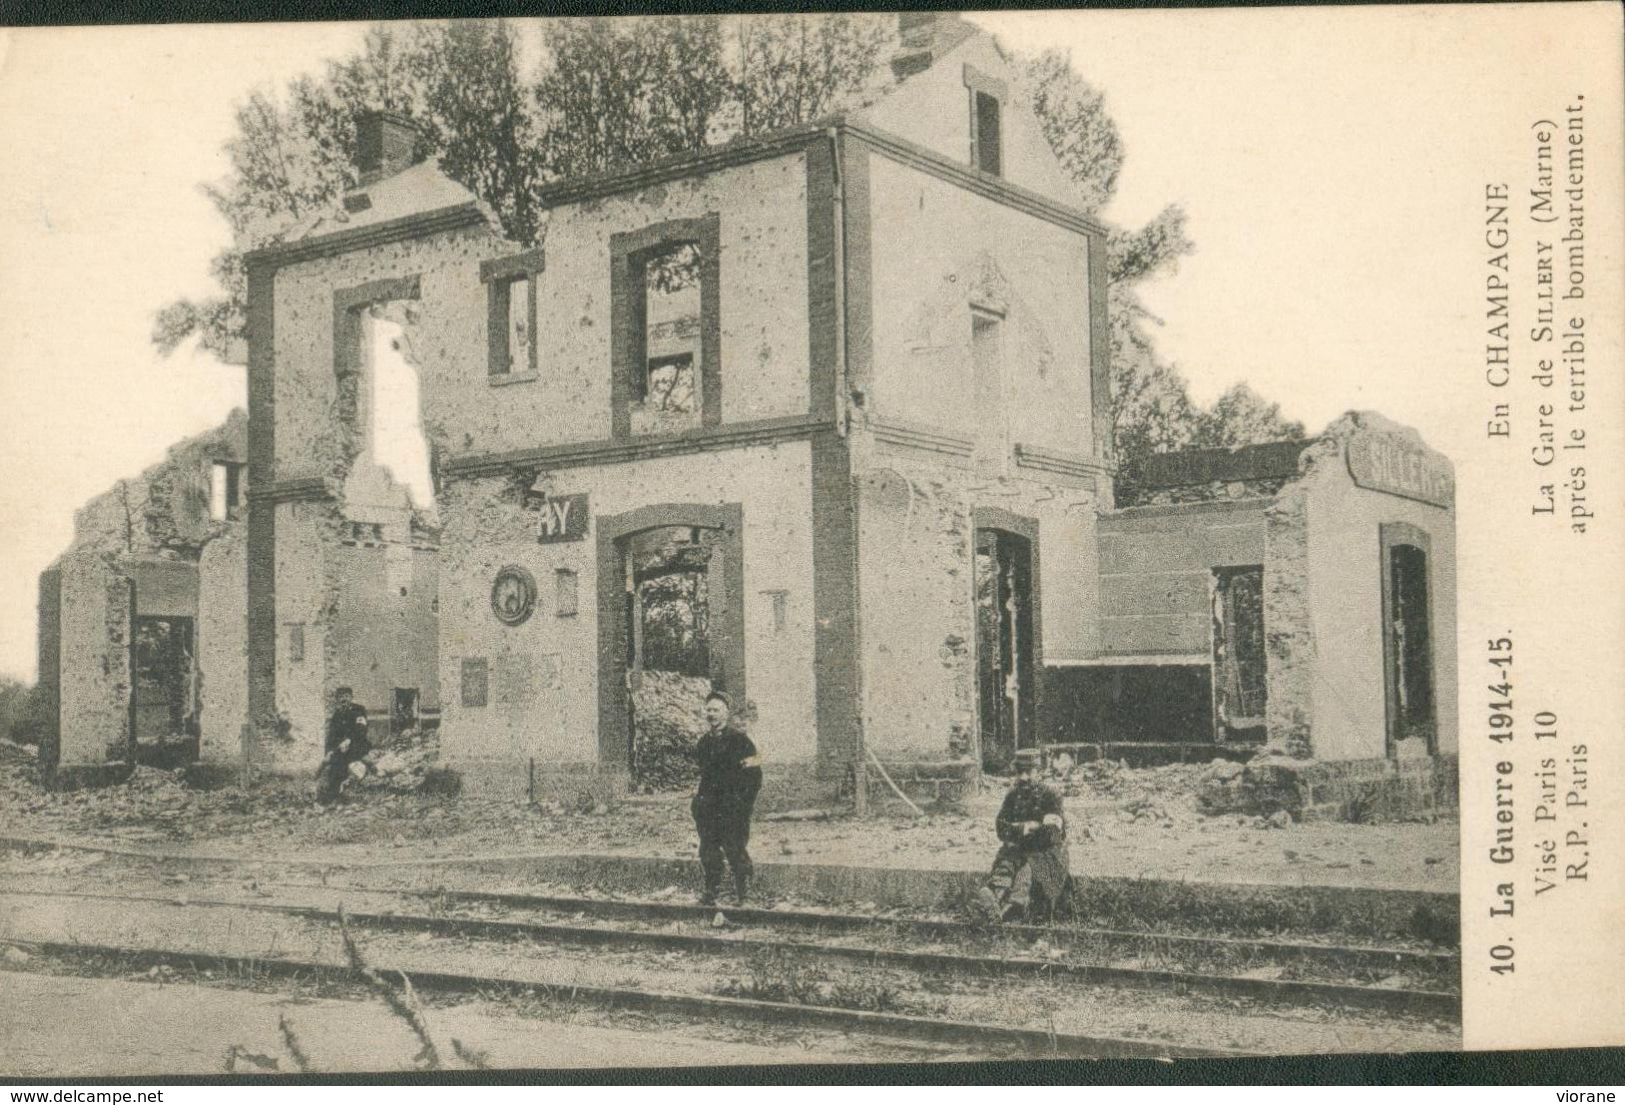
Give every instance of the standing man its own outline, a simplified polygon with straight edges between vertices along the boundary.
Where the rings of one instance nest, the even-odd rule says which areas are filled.
[[[1002,844],[989,877],[977,898],[978,910],[989,920],[1047,921],[1057,906],[1063,904],[1070,876],[1064,811],[1060,793],[1036,779],[1042,758],[1038,749],[1020,749],[1015,754],[1016,779],[997,814],[996,830]]]
[[[745,901],[753,868],[747,850],[753,806],[763,778],[757,749],[745,734],[729,724],[731,705],[725,694],[713,691],[704,702],[704,715],[708,728],[694,749],[699,766],[699,784],[691,805],[699,836],[700,859],[704,875],[704,890],[699,901],[704,905],[715,905],[721,884],[724,858],[732,871],[737,905]]]
[[[318,770],[317,802],[325,806],[336,801],[342,784],[352,763],[362,760],[371,750],[368,734],[367,710],[353,701],[353,690],[346,686],[335,689],[335,708],[327,722],[324,759]]]

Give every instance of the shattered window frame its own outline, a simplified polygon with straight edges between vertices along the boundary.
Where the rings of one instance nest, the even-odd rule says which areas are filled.
[[[687,247],[696,252],[699,302],[697,342],[690,356],[699,362],[693,376],[695,392],[694,430],[720,425],[722,413],[720,216],[714,213],[698,217],[671,220],[610,236],[612,334],[611,339],[611,372],[612,438],[623,440],[667,433],[662,429],[634,430],[634,410],[646,399],[651,368],[648,310],[649,267],[652,261]]]
[[[535,379],[539,372],[537,329],[538,325],[538,288],[540,275],[545,269],[545,256],[542,250],[532,250],[517,254],[481,262],[481,280],[488,288],[488,377],[491,383]],[[516,370],[510,338],[514,325],[515,286],[525,285],[522,300],[526,316],[524,321],[527,344],[524,364]]]

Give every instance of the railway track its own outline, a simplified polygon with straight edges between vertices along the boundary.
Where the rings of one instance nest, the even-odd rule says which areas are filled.
[[[373,909],[349,911],[309,904],[187,897],[187,907],[275,913],[331,925],[343,921],[363,929],[594,947],[641,948],[739,958],[764,952],[797,957],[803,960],[961,977],[1042,977],[1088,985],[1121,986],[1204,994],[1283,1005],[1372,1010],[1429,1017],[1454,1017],[1459,1009],[1459,994],[1446,990],[1425,990],[1303,980],[1288,980],[1082,962],[1010,954],[992,955],[861,946],[788,938],[772,933],[772,928],[826,924],[848,930],[863,926],[861,916],[763,910],[717,910],[668,904],[469,892],[456,899],[515,908],[563,910],[642,920],[648,915],[697,921],[719,915],[745,926],[767,926],[768,932],[689,932],[562,923],[554,920],[460,916],[444,912],[425,914]],[[9,891],[14,894],[123,903],[167,903],[175,896],[49,891]],[[988,936],[986,929],[945,922],[912,922],[939,936],[944,929],[964,937]],[[1228,941],[1222,945],[1227,952],[1252,943],[1255,957],[1278,947],[1268,942]],[[868,918],[868,928],[884,931],[888,923]],[[1028,931],[1055,934],[1062,930],[1028,927]],[[443,891],[434,897],[443,902],[452,895]],[[1302,947],[1285,945],[1295,955]],[[371,897],[392,897],[372,890]],[[422,897],[414,892],[396,898]]]
[[[639,898],[562,884],[472,888],[328,883],[231,871],[186,875],[149,862],[122,861],[66,887],[59,877],[22,871],[0,895],[0,941],[32,949],[37,964],[59,963],[63,972],[138,981],[160,966],[207,985],[209,975],[253,977],[263,993],[302,992],[303,982],[355,988],[360,978],[338,943],[341,929],[364,944],[375,967],[407,973],[415,987],[455,1006],[505,994],[521,1015],[592,1017],[606,1024],[659,1022],[680,1033],[770,1034],[785,1026],[844,1050],[857,1045],[878,1056],[913,1047],[941,1057],[1058,1056],[1198,1056],[1459,1047],[1460,975],[1457,954],[1425,945],[1387,948],[1345,942],[1065,925],[980,925],[935,914],[882,913],[783,904],[721,910],[672,900],[671,891]]]
[[[1043,944],[1097,956],[1122,955],[1166,961],[1255,964],[1266,962],[1337,973],[1382,972],[1432,980],[1431,992],[1459,990],[1459,955],[1449,952],[1128,930],[1078,926],[1005,924],[994,926],[936,918],[755,907],[724,907],[720,910],[732,922],[745,927],[825,933],[867,933],[883,939],[996,946],[1007,952],[1022,945]],[[535,910],[619,920],[705,922],[720,911],[715,907],[641,899],[441,889],[426,890],[392,889],[385,892],[428,901],[444,911],[447,906],[492,907],[501,910]],[[314,889],[316,884],[282,883],[289,888]]]
[[[501,995],[538,998],[552,1004],[595,1006],[610,1010],[650,1012],[741,1023],[770,1023],[778,1026],[797,1025],[963,1049],[988,1049],[1020,1056],[1078,1058],[1188,1058],[1237,1057],[1247,1053],[1239,1050],[1033,1029],[1001,1024],[745,998],[643,989],[541,983],[509,976],[415,969],[408,974],[415,990],[436,994],[477,996],[485,1000]],[[364,969],[320,961],[107,945],[42,941],[13,941],[38,955],[80,961],[93,956],[116,961],[133,969],[153,967],[307,982],[325,980],[360,986],[367,982]],[[399,968],[379,967],[386,975]]]
[[[554,963],[573,954],[625,975],[608,986],[529,971],[451,970],[436,957],[388,962],[422,989],[449,995],[524,993],[611,1010],[640,1010],[700,1020],[754,1021],[972,1050],[979,1054],[1098,1056],[1257,1054],[1258,1045],[1209,1046],[1227,1037],[1182,1024],[1170,1032],[1157,1018],[1190,1021],[1187,1004],[1210,1019],[1221,1009],[1320,1025],[1379,1020],[1390,1028],[1452,1038],[1460,1015],[1451,957],[1435,953],[1285,942],[1027,926],[986,928],[961,922],[791,909],[724,910],[724,925],[714,928],[716,910],[684,904],[552,894],[340,888],[280,882],[254,891],[258,898],[204,897],[204,885],[144,894],[9,888],[0,900],[48,902],[66,916],[85,909],[115,916],[157,908],[226,916],[228,928],[247,915],[298,923],[317,933],[345,924],[370,940],[412,936],[409,953],[423,947],[485,950],[499,962]],[[253,966],[270,979],[312,978],[355,981],[350,967],[306,957],[101,939],[12,939],[48,955],[231,971]],[[1405,968],[1376,985],[1088,961],[1115,948],[1128,948],[1143,958],[1172,947],[1176,954],[1279,971],[1281,963],[1324,970]],[[749,975],[766,957],[769,970],[832,972],[837,992],[806,994],[697,992],[696,978]],[[1023,1004],[1076,1005],[1072,1021],[1092,1026],[1096,1009],[1151,1036],[1072,1030],[1006,1021],[1033,1018]],[[854,1008],[840,996],[841,978],[868,979],[905,1008]],[[686,964],[691,976],[647,974],[641,956]],[[1395,979],[1425,977],[1431,990],[1393,984]],[[946,994],[921,1014],[917,997]],[[1009,991],[1005,1006],[987,995]]]

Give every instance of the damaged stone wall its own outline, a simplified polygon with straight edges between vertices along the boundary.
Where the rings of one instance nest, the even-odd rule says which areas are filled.
[[[171,446],[163,461],[86,503],[75,515],[74,542],[51,568],[60,572],[60,637],[57,710],[60,764],[66,768],[128,761],[134,752],[130,727],[132,587],[144,577],[152,611],[192,614],[201,596],[168,592],[202,589],[187,567],[195,565],[218,542],[235,540],[242,527],[240,508],[227,518],[211,518],[211,471],[216,461],[242,465],[246,455],[246,413],[237,409],[221,426]],[[231,662],[231,654],[240,655],[242,638],[206,631],[198,624],[193,655],[199,672]],[[225,716],[230,706],[218,702],[207,721],[235,728],[241,715]]]
[[[1314,688],[1318,660],[1315,619],[1310,606],[1310,574],[1308,528],[1308,487],[1299,481],[1287,486],[1265,511],[1268,557],[1264,579],[1265,647],[1268,670],[1266,713],[1266,753],[1304,760],[1313,754]]]
[[[247,686],[247,578],[246,535],[239,525],[206,544],[200,554],[197,629],[199,641],[200,761],[224,766],[241,764],[241,730],[248,717]]]
[[[743,516],[743,600],[749,702],[735,705],[769,764],[811,764],[815,756],[810,449],[805,441],[784,444],[482,478],[457,479],[444,486],[442,499],[440,635],[443,757],[474,772],[483,763],[512,777],[513,767],[534,758],[539,772],[589,767],[598,762],[598,570],[595,528],[601,518],[660,503],[741,503]],[[584,493],[593,521],[584,540],[540,544],[536,491],[558,496]],[[538,592],[532,615],[517,625],[503,625],[492,610],[492,586],[497,573],[509,564],[529,572]],[[560,572],[568,572],[575,606],[560,605]]]
[[[330,635],[334,678],[353,688],[355,700],[375,715],[390,714],[395,688],[417,690],[420,711],[439,709],[438,623],[438,569],[436,549],[427,545],[347,543],[327,553],[333,558],[339,605],[331,612]]]
[[[340,599],[336,580],[330,586],[325,573],[325,548],[338,547],[346,528],[341,512],[326,500],[276,504],[276,704],[279,717],[254,719],[259,746],[255,752],[256,762],[273,771],[303,771],[320,758],[329,696],[325,629]]]
[[[1037,595],[1041,604],[1041,643],[1044,656],[1080,655],[1088,648],[1089,628],[1094,620],[1095,489],[984,475],[974,469],[935,461],[917,451],[857,443],[856,476],[858,493],[860,646],[862,651],[864,736],[867,748],[886,761],[975,760],[978,755],[973,546],[975,509],[989,506],[1037,520],[1039,527]]]
[[[1102,514],[1100,523],[1101,654],[1132,656],[1178,654],[1210,656],[1212,647],[1211,588],[1214,568],[1265,564],[1267,500],[1254,499],[1171,508],[1134,508]],[[1266,606],[1265,627],[1272,623]]]
[[[442,456],[466,448],[461,439],[450,437],[441,423],[487,394],[486,287],[479,282],[479,262],[516,248],[475,227],[314,260],[279,270],[275,282],[276,482],[312,479],[326,482],[336,496],[363,447],[357,422],[359,379],[336,372],[334,293],[379,282],[418,277],[418,319],[413,332],[413,351],[420,367],[419,399],[425,413],[424,430],[432,450]]]
[[[472,376],[484,394],[486,374],[486,290],[479,280],[479,263],[514,248],[477,227],[325,257],[279,270],[276,279],[276,484],[299,488],[276,501],[276,716],[256,719],[259,761],[273,770],[301,772],[320,758],[325,721],[334,689],[344,684],[386,728],[396,688],[417,690],[419,711],[433,711],[439,702],[437,532],[439,504],[429,497],[420,466],[427,459],[429,484],[439,479],[435,464],[454,448],[438,416],[458,411],[456,389]],[[390,335],[410,380],[397,380],[393,394],[379,391],[386,350],[373,344]],[[421,448],[403,455],[386,440],[421,430]],[[353,325],[340,325],[339,310],[355,311]]]
[[[995,421],[1021,444],[1087,458],[1095,451],[1091,421],[1089,242],[1086,236],[993,201],[882,156],[870,154],[872,222],[878,243],[873,252],[873,379],[852,381],[871,415],[974,438]],[[998,319],[1005,375],[995,396],[978,393],[973,362],[972,311]]]
[[[1306,458],[1302,486],[1307,516],[1308,613],[1317,661],[1308,693],[1315,722],[1311,739],[1314,758],[1326,762],[1385,756],[1386,713],[1382,632],[1382,572],[1379,527],[1385,523],[1408,523],[1430,536],[1429,568],[1434,696],[1438,753],[1451,755],[1457,749],[1455,520],[1453,510],[1356,485],[1350,475],[1347,454],[1350,442],[1359,434],[1393,435],[1418,450],[1427,450],[1418,433],[1370,412],[1352,412],[1332,424]],[[1398,748],[1401,758],[1427,755],[1421,740]]]
[[[115,559],[92,548],[77,548],[63,555],[54,566],[60,572],[63,601],[61,613],[60,732],[60,763],[66,767],[125,762],[131,757],[129,723],[130,668],[129,645],[129,580],[117,569]]]
[[[1077,657],[1098,649],[1095,511],[1108,496],[1096,457],[1092,423],[1090,243],[1087,235],[1025,213],[871,150],[865,153],[874,247],[870,288],[872,368],[848,382],[857,411],[851,441],[859,533],[859,623],[865,745],[889,762],[979,761],[974,538],[976,510],[991,507],[1038,523],[1036,593],[1042,656]],[[934,68],[905,82],[900,95],[939,79]],[[946,103],[966,103],[962,83]],[[1043,673],[1035,670],[1030,694],[1038,695]],[[948,129],[968,125],[957,118],[938,121]]]
[[[1164,506],[1221,501],[1242,501],[1273,497],[1290,481],[1286,476],[1250,480],[1215,480],[1200,484],[1166,488],[1147,489],[1121,478],[1117,482],[1116,502],[1119,508],[1142,506]]]
[[[809,406],[808,359],[807,157],[796,153],[553,209],[547,230],[546,267],[537,290],[542,386],[490,399],[471,415],[477,448],[492,451],[611,437],[611,235],[636,231],[670,220],[719,215],[722,422],[803,415]]]

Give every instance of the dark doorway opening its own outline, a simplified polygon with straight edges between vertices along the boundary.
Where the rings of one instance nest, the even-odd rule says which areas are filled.
[[[1436,749],[1435,701],[1427,551],[1422,545],[1403,542],[1384,543],[1384,650],[1386,662],[1385,680],[1388,702],[1388,753],[1397,756],[1402,742],[1421,741],[1430,756]]]
[[[419,727],[419,692],[417,688],[393,688],[393,695],[391,713],[391,730],[393,734],[400,734]]]
[[[705,698],[713,689],[726,690],[727,674],[712,641],[714,599],[719,601],[727,588],[721,576],[726,554],[721,548],[722,530],[697,526],[666,526],[636,532],[621,541],[624,564],[628,709],[627,756],[634,783],[658,787],[681,785],[695,777],[691,751],[704,729],[702,713]]]
[[[189,617],[163,616],[137,616],[132,619],[131,646],[131,691],[130,706],[131,734],[138,762],[164,766],[189,762],[196,757],[198,735],[194,703],[195,655],[194,620]]]
[[[1215,568],[1212,606],[1213,708],[1215,739],[1221,742],[1241,740],[1263,741],[1266,730],[1267,674],[1264,627],[1262,566]]]
[[[1036,722],[1033,583],[1031,543],[1026,537],[1002,530],[978,528],[975,532],[974,570],[977,678],[982,768],[999,773],[1007,770],[1017,748],[1034,746]]]

